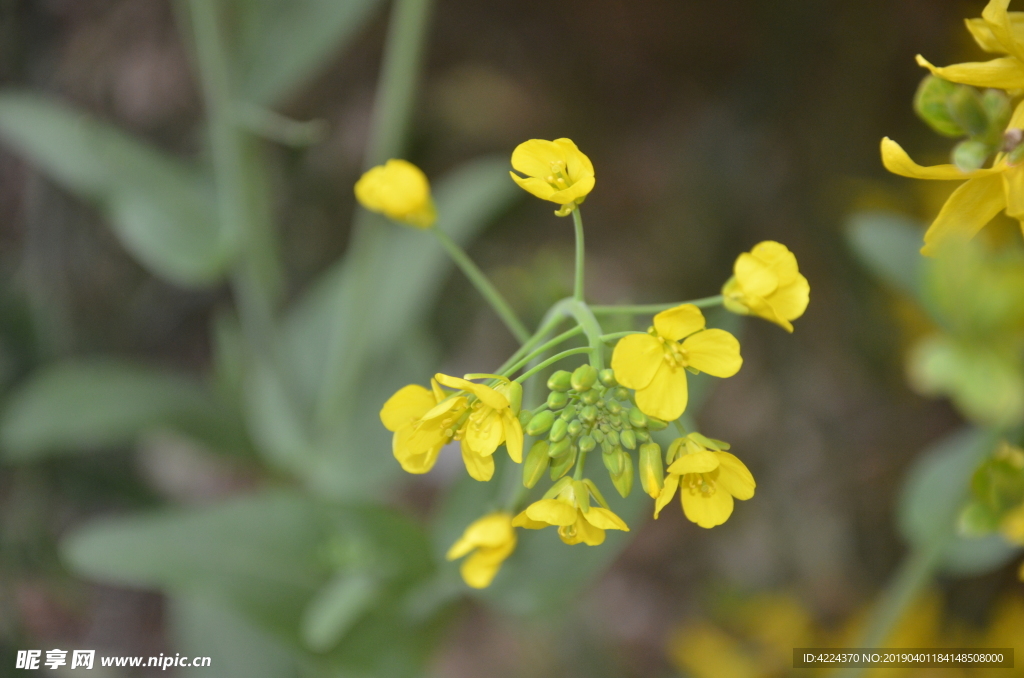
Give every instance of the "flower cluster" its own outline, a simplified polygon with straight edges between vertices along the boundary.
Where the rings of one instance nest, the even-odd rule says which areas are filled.
[[[558,302],[534,332],[528,332],[502,297],[435,221],[438,215],[424,173],[403,159],[370,169],[355,186],[356,197],[363,206],[401,223],[432,232],[517,337],[526,336],[520,348],[494,374],[434,375],[428,387],[414,384],[403,387],[382,406],[380,420],[393,434],[393,455],[405,471],[416,474],[430,472],[445,447],[457,441],[469,476],[487,482],[495,475],[495,452],[503,445],[513,463],[522,463],[522,486],[503,502],[506,508],[486,514],[469,525],[447,554],[448,560],[463,559],[460,572],[469,587],[488,587],[517,546],[516,528],[535,530],[553,526],[565,544],[600,545],[607,530],[630,531],[626,523],[614,512],[594,480],[586,474],[586,461],[599,453],[612,487],[624,498],[632,492],[635,476],[654,503],[655,519],[678,492],[685,517],[704,528],[723,524],[733,512],[734,500],[750,500],[756,488],[752,474],[724,443],[685,429],[683,418],[689,404],[688,373],[727,378],[736,374],[743,364],[738,338],[723,329],[709,328],[702,308],[722,306],[736,314],[759,316],[790,331],[809,303],[809,285],[792,252],[778,242],[763,242],[738,257],[720,296],[688,302],[649,306],[589,307],[583,295],[582,219],[579,206],[595,186],[594,167],[570,139],[528,140],[512,152],[512,179],[528,193],[559,205],[558,216],[572,216],[577,236],[575,296]],[[640,316],[654,312],[648,330],[604,334],[598,315]],[[523,404],[523,383],[546,377],[547,392],[540,401]],[[572,369],[556,369],[555,363],[583,354],[586,362]],[[546,474],[553,483],[531,503],[531,493]],[[558,349],[582,334],[587,346]],[[523,460],[526,437],[533,439]],[[669,425],[680,431],[673,440]]]

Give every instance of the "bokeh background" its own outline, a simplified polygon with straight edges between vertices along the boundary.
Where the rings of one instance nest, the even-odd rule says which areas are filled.
[[[715,390],[700,417],[701,431],[730,442],[758,479],[758,493],[723,526],[706,532],[674,510],[635,528],[629,544],[572,605],[558,634],[468,601],[454,607],[447,630],[432,641],[430,676],[670,676],[686,670],[669,649],[679,625],[736,614],[740,602],[765,593],[787,596],[818,627],[840,632],[872,602],[906,550],[893,525],[898,488],[915,454],[962,423],[947,403],[922,399],[906,387],[902,353],[920,325],[914,311],[875,282],[851,256],[844,233],[850,213],[883,206],[924,221],[943,199],[883,172],[878,155],[880,137],[896,137],[916,158],[942,157],[949,147],[913,115],[910,99],[923,73],[912,61],[917,52],[940,64],[981,56],[969,43],[961,18],[978,15],[984,3],[922,0],[645,0],[479,2],[437,0],[407,156],[434,177],[483,152],[507,155],[523,139],[570,136],[595,163],[598,184],[586,203],[589,298],[602,303],[675,300],[716,294],[738,253],[765,239],[779,240],[795,252],[812,289],[810,307],[792,336],[765,322],[746,322],[742,336],[745,367]],[[0,470],[0,675],[9,675],[17,648],[98,647],[112,654],[157,654],[174,648],[161,593],[97,583],[71,573],[56,548],[60,537],[93,518],[171,505],[201,506],[281,481],[251,458],[218,456],[169,436],[148,436],[138,444],[6,464]],[[61,188],[27,159],[0,142],[0,384],[9,394],[44,364],[70,356],[117,355],[197,376],[209,370],[213,313],[232,300],[226,285],[191,291],[156,278],[127,254],[98,209]],[[163,0],[0,0],[0,86],[46,93],[186,159],[205,155],[202,94],[171,3]],[[286,272],[285,297],[294,298],[346,250],[387,21],[380,5],[343,50],[334,50],[276,110],[294,119],[326,121],[326,137],[307,148],[268,147],[273,206]],[[571,287],[571,227],[524,194],[471,243],[470,252],[531,324]],[[451,372],[499,364],[515,345],[462,276],[451,271],[429,312],[428,334]],[[982,576],[939,580],[935,615],[960,628],[984,628],[997,604],[1021,590],[1010,565]],[[381,500],[425,522],[456,473],[444,463],[428,478],[398,477]],[[387,446],[363,453],[389,456]]]

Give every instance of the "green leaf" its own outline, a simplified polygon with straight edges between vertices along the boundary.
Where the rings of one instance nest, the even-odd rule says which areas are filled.
[[[8,144],[46,172],[58,183],[80,197],[97,202],[107,215],[122,245],[154,273],[178,284],[189,286],[211,285],[219,280],[228,262],[228,254],[219,233],[212,189],[199,173],[144,143],[110,126],[37,95],[8,91],[0,94],[0,135]]]
[[[340,573],[320,591],[316,595],[304,612],[301,630],[304,642],[313,650],[319,652],[326,651],[338,643],[358,618],[368,610],[378,597],[379,586],[375,577],[366,572]]]
[[[238,28],[235,61],[239,76],[241,97],[254,103],[269,105],[280,101],[309,79],[313,72],[335,53],[340,52],[368,21],[381,0],[234,0],[236,21]]]
[[[239,422],[224,412],[201,385],[178,375],[148,367],[112,360],[60,362],[40,370],[11,395],[0,421],[0,439],[6,461],[26,461],[60,453],[84,451],[130,443],[143,433],[159,427],[172,428],[223,449],[238,449],[247,445]]]
[[[889,212],[861,212],[850,217],[846,233],[847,240],[855,255],[870,272],[885,283],[915,298],[920,297],[922,257],[919,253],[922,243],[922,230],[919,224],[908,218]]]

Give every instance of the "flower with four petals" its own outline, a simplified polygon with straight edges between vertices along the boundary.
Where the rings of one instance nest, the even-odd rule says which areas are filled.
[[[678,488],[684,514],[691,521],[706,529],[725,523],[733,512],[734,499],[747,500],[754,495],[756,484],[751,473],[739,459],[725,450],[729,446],[692,432],[688,436],[674,440],[668,451],[669,465],[663,487],[656,501],[654,517],[670,502]]]
[[[511,163],[516,172],[511,172],[511,177],[520,187],[539,198],[560,204],[562,208],[554,213],[559,216],[567,216],[581,203],[595,186],[594,168],[589,158],[578,149],[574,142],[564,137],[553,141],[534,139],[521,143],[512,154]],[[520,177],[517,172],[527,176]]]
[[[436,211],[432,198],[428,179],[420,169],[407,161],[399,159],[390,159],[383,165],[374,167],[364,173],[355,185],[355,194],[358,201],[368,210],[382,214],[391,219],[422,229],[427,229],[433,226],[436,220]]]
[[[468,586],[475,588],[485,588],[490,585],[503,563],[513,552],[516,546],[517,538],[512,522],[512,514],[504,512],[495,512],[482,517],[470,524],[459,539],[452,545],[445,558],[450,561],[469,555],[460,566],[461,575]]]
[[[789,332],[794,331],[791,322],[803,314],[809,302],[809,284],[806,278],[799,273],[796,257],[782,244],[772,241],[764,241],[755,246],[750,252],[741,254],[734,264],[734,276],[727,281],[722,290],[724,306],[733,313],[756,315],[781,326]]]
[[[581,543],[594,546],[604,542],[606,529],[630,530],[622,519],[611,511],[598,489],[590,479],[576,480],[565,477],[549,489],[542,499],[533,503],[513,519],[512,525],[529,529],[542,529],[549,526],[557,526],[559,535],[563,542],[570,545]],[[589,503],[592,496],[601,506],[593,506]]]

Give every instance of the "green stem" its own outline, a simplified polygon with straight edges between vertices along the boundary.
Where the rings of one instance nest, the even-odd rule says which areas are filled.
[[[592,351],[590,359],[591,364],[599,371],[604,368],[603,355],[604,345],[602,339],[603,332],[596,318],[586,303],[576,299],[561,301],[566,311],[574,317],[585,333]]]
[[[499,316],[510,331],[521,345],[530,340],[530,333],[511,307],[489,280],[459,245],[440,229],[432,228],[431,230],[452,259]]]
[[[574,480],[579,481],[583,479],[583,473],[588,452],[580,451],[579,454],[573,476]]]
[[[715,296],[686,301],[659,304],[637,305],[607,305],[591,306],[592,312],[596,315],[612,315],[616,314],[635,315],[653,314],[685,304],[691,304],[700,308],[707,308],[721,305],[723,301],[723,295]]]
[[[512,365],[504,369],[499,373],[504,376],[509,376],[526,365],[531,361],[546,351],[569,339],[583,332],[582,327],[578,326],[566,331],[545,343]]]
[[[584,264],[585,256],[584,233],[580,208],[577,206],[572,212],[575,231],[575,269],[574,292],[573,299],[579,302],[583,302],[584,298]]]
[[[514,381],[521,383],[525,382],[528,378],[539,372],[549,366],[567,357],[574,355],[593,352],[591,347],[580,347],[561,352],[543,361],[518,377]]]

